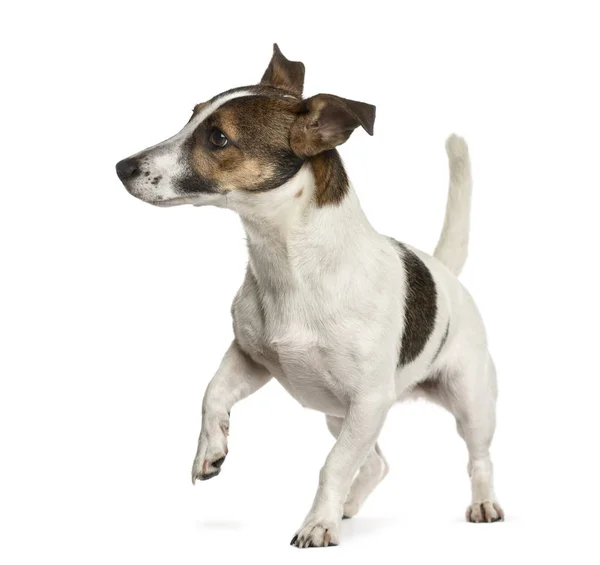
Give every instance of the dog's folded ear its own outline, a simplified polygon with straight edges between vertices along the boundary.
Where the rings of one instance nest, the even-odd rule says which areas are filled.
[[[261,84],[263,84],[287,90],[301,97],[303,89],[305,70],[304,64],[300,62],[290,61],[283,55],[277,44],[273,45],[273,55],[271,61],[264,74],[261,80]]]
[[[292,149],[298,156],[309,157],[343,144],[357,127],[362,126],[369,134],[373,135],[375,116],[375,106],[366,103],[350,100],[327,94],[320,94],[305,100],[299,104],[298,116],[291,130],[290,143]]]

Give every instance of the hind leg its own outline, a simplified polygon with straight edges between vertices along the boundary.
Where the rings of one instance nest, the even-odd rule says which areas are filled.
[[[449,370],[444,376],[439,379],[431,391],[433,398],[447,408],[455,416],[459,435],[465,440],[469,454],[468,473],[471,481],[472,499],[466,513],[467,520],[471,522],[495,522],[503,519],[504,513],[497,500],[494,490],[493,467],[489,451],[496,425],[496,375],[492,360],[487,353],[479,363],[471,359],[468,365],[456,371]]]
[[[343,509],[344,518],[350,518],[357,514],[358,511],[366,499],[387,474],[389,469],[388,465],[377,443],[361,467],[352,484]],[[328,427],[333,436],[337,439],[343,423],[343,418],[336,417],[327,415],[327,422]]]

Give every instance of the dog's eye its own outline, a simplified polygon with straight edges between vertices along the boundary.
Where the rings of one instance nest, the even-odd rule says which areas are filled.
[[[214,146],[218,148],[224,148],[228,144],[228,140],[224,133],[215,127],[211,132],[209,138],[210,143]]]

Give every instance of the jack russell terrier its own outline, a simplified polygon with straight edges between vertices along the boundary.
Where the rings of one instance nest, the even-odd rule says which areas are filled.
[[[472,180],[466,141],[452,134],[446,142],[450,173],[449,192],[444,227],[433,257],[376,232],[365,217],[337,150],[359,126],[373,135],[375,106],[324,93],[302,99],[305,65],[286,59],[275,44],[273,55],[259,85],[235,88],[197,105],[187,125],[176,135],[117,163],[117,175],[132,195],[155,206],[216,205],[238,212],[247,236],[249,260],[244,280],[231,308],[235,336],[205,394],[202,409],[202,426],[192,470],[192,481],[209,479],[219,474],[227,452],[230,412],[234,404],[260,389],[274,377],[301,405],[325,413],[327,425],[336,441],[321,470],[314,504],[290,543],[300,548],[338,545],[342,518],[354,516],[370,493],[386,475],[389,467],[376,441],[391,406],[400,400],[421,395],[451,411],[468,449],[472,497],[466,516],[470,522],[496,522],[504,517],[495,495],[489,450],[495,427],[496,373],[488,348],[483,322],[471,296],[457,278],[467,258]]]

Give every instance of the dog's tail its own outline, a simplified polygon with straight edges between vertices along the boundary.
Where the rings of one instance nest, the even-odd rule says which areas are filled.
[[[468,252],[472,183],[470,161],[467,145],[464,139],[454,134],[446,140],[446,150],[449,162],[449,188],[444,225],[434,255],[438,259],[448,267],[455,275],[459,275],[466,261]]]

